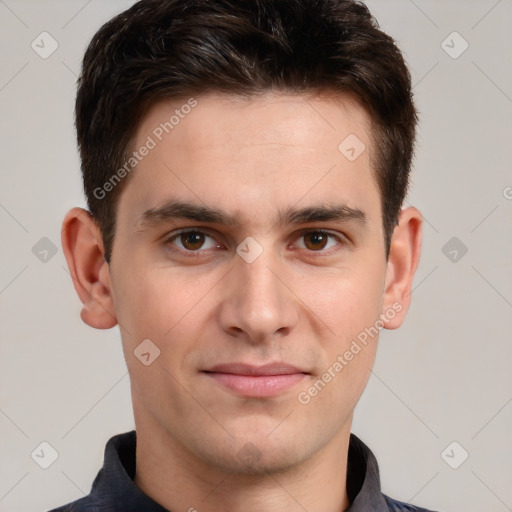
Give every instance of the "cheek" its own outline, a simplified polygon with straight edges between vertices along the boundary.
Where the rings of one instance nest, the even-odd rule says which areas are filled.
[[[318,372],[304,391],[303,399],[310,399],[314,406],[340,421],[344,420],[354,408],[367,384],[376,355],[379,331],[378,322],[382,304],[382,293],[378,275],[362,274],[354,274],[350,277],[332,279],[330,283],[338,283],[331,286],[323,293],[317,291],[318,295],[310,295],[310,304],[316,304],[315,313],[328,328],[329,335],[321,340],[323,350],[322,365],[318,368]]]
[[[216,283],[211,279],[191,278],[182,270],[178,271],[168,268],[157,268],[141,274],[127,271],[125,279],[117,281],[118,299],[116,306],[123,339],[123,349],[133,388],[138,398],[148,407],[164,416],[171,405],[181,412],[185,411],[188,399],[179,383],[184,379],[183,366],[187,364],[187,355],[200,342],[205,323],[209,321],[209,312],[212,304],[208,302],[208,292]],[[145,364],[141,354],[150,353]]]
[[[170,342],[185,337],[193,339],[195,332],[199,332],[208,315],[206,309],[208,300],[204,300],[215,284],[213,277],[208,278],[197,276],[192,277],[181,269],[163,268],[148,269],[145,273],[127,272],[125,277],[117,282],[118,296],[116,303],[116,309],[120,325],[124,327],[123,340],[132,350],[143,340],[148,338],[154,341],[162,352],[168,350]],[[173,351],[178,351],[187,343],[173,343]]]
[[[306,297],[305,304],[312,309],[325,325],[331,329],[331,333],[336,339],[336,345],[340,348],[366,328],[373,326],[378,319],[381,311],[383,301],[382,286],[382,277],[380,272],[366,269],[359,271],[353,269],[342,274],[326,276],[309,283],[304,280],[304,288],[301,293]]]

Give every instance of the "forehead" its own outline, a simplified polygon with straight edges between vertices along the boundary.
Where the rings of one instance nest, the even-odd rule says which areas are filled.
[[[149,109],[139,126],[135,138],[135,145],[149,135],[153,135],[159,142],[162,137],[169,143],[192,143],[195,149],[210,147],[228,143],[244,146],[259,144],[287,144],[291,146],[318,147],[333,143],[336,148],[338,139],[348,130],[364,139],[368,138],[371,121],[367,111],[349,94],[288,94],[281,92],[269,92],[247,97],[236,96],[211,92],[203,95],[157,102]]]
[[[152,106],[138,127],[131,150],[138,151],[145,146],[152,148],[136,163],[120,202],[131,205],[125,214],[136,214],[161,204],[171,197],[210,204],[221,204],[225,210],[241,216],[246,209],[250,218],[258,209],[275,207],[281,209],[301,201],[301,206],[320,202],[343,203],[356,207],[366,203],[366,211],[380,199],[370,163],[371,140],[369,115],[356,101],[347,96],[324,96],[277,94],[267,94],[246,98],[211,93],[190,98],[186,97],[160,102]]]

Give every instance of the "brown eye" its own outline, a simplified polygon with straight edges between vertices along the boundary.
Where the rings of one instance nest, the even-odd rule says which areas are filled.
[[[184,256],[195,256],[199,257],[208,253],[208,250],[215,249],[222,249],[222,245],[217,242],[214,236],[205,231],[198,229],[189,229],[176,232],[165,241],[166,245],[177,254]]]
[[[313,250],[319,250],[324,249],[327,244],[329,237],[330,236],[326,234],[321,232],[309,232],[304,235],[304,239],[305,245],[308,249]]]
[[[182,246],[186,249],[191,251],[200,249],[203,245],[205,241],[205,235],[200,232],[188,232],[180,234],[180,239]]]

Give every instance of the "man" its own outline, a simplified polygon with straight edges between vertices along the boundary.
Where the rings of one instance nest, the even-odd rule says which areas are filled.
[[[413,206],[402,210],[413,153],[416,118],[408,70],[392,39],[380,31],[365,6],[350,0],[210,0],[142,0],[103,26],[90,43],[84,58],[76,105],[76,122],[88,211],[74,207],[63,220],[62,243],[73,281],[83,306],[81,319],[90,326],[104,330],[119,324],[130,381],[136,430],[114,436],[107,444],[104,464],[89,495],[55,511],[306,511],[339,512],[425,510],[391,499],[381,492],[377,462],[369,449],[351,431],[353,411],[368,380],[375,357],[379,330],[399,328],[406,314],[421,244],[421,215]]]

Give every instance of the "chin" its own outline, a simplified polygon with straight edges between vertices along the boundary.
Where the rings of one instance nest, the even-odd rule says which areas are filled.
[[[284,473],[303,462],[306,458],[305,453],[302,457],[293,447],[280,447],[278,451],[274,446],[262,447],[260,443],[259,447],[251,442],[247,442],[240,447],[235,453],[223,454],[216,459],[217,466],[228,472],[239,475],[253,476],[264,476],[271,474]]]
[[[305,461],[309,455],[307,443],[295,436],[287,436],[287,443],[281,437],[274,439],[267,435],[272,429],[263,429],[251,435],[246,431],[243,436],[234,436],[224,443],[212,439],[208,439],[194,450],[199,458],[225,472],[240,475],[254,476],[285,472]],[[290,440],[294,438],[294,446]],[[314,451],[312,446],[310,452]]]

